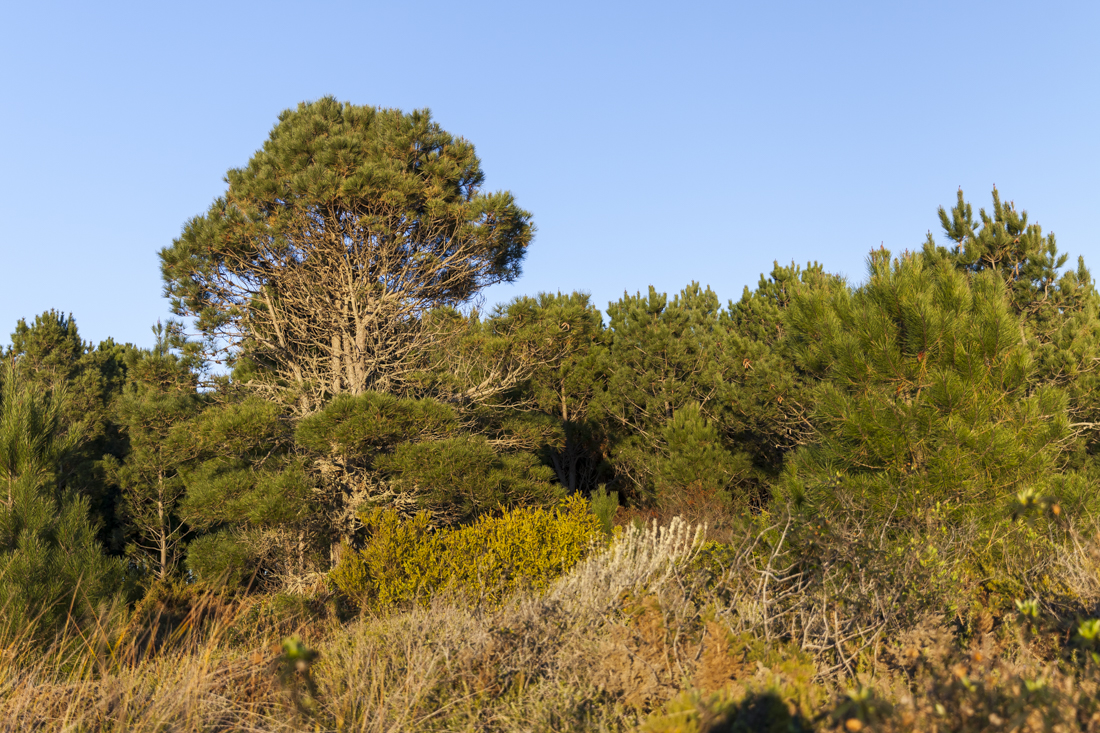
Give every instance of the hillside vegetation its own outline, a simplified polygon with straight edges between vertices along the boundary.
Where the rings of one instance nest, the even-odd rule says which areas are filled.
[[[56,731],[1100,731],[1100,296],[1083,261],[1069,269],[1053,238],[997,192],[976,219],[962,192],[939,216],[943,237],[900,255],[870,251],[866,280],[850,283],[819,264],[777,266],[733,302],[694,282],[672,297],[650,288],[598,309],[584,293],[540,293],[485,310],[473,307],[485,286],[517,279],[535,225],[509,192],[488,192],[473,145],[441,129],[429,115],[346,105],[327,98],[286,111],[247,167],[228,172],[226,193],[160,252],[165,286],[179,320],[155,327],[155,347],[83,342],[72,317],[52,311],[16,325],[0,374],[0,729]]]

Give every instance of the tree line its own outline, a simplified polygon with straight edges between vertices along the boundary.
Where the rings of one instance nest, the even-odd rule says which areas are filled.
[[[82,341],[73,318],[53,310],[17,324],[0,373],[0,575],[0,607],[26,618],[59,619],[76,603],[79,611],[167,580],[268,589],[316,589],[346,550],[364,542],[363,510],[373,507],[428,513],[431,528],[457,528],[508,508],[551,505],[565,497],[616,494],[625,508],[669,514],[702,510],[707,521],[791,505],[822,516],[851,510],[916,523],[930,508],[960,520],[993,523],[1023,510],[1096,511],[1100,299],[1083,260],[1070,270],[1054,239],[998,193],[976,219],[961,190],[953,207],[938,211],[943,238],[897,256],[881,248],[869,254],[867,280],[852,284],[817,264],[777,266],[738,299],[723,303],[711,289],[693,282],[672,297],[650,288],[607,305],[607,321],[585,293],[540,293],[488,309],[474,307],[484,287],[517,279],[536,228],[508,192],[488,192],[473,145],[444,131],[427,113],[359,107],[327,98],[286,111],[246,167],[228,171],[226,192],[160,253],[165,291],[179,320],[155,328],[154,348]]]

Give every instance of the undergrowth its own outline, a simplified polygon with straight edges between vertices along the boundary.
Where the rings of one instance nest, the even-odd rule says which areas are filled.
[[[1096,526],[1019,521],[998,534],[939,522],[933,514],[921,529],[888,527],[838,515],[829,521],[793,514],[748,520],[718,543],[681,520],[617,530],[609,546],[597,543],[558,570],[502,590],[494,604],[471,603],[470,595],[450,585],[385,607],[376,595],[350,620],[338,596],[252,595],[169,584],[155,588],[136,610],[104,612],[102,624],[67,628],[46,648],[15,628],[0,655],[0,729],[44,731],[687,731],[1100,731],[1100,535]]]

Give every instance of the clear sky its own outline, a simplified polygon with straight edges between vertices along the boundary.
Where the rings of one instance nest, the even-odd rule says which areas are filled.
[[[356,104],[430,109],[444,128],[475,143],[491,189],[510,189],[539,228],[519,281],[487,292],[489,304],[544,290],[588,290],[598,306],[651,285],[672,294],[694,280],[710,285],[723,300],[736,298],[776,261],[821,261],[828,270],[862,280],[866,253],[881,243],[895,252],[920,246],[929,228],[939,234],[935,207],[951,204],[960,185],[974,205],[988,207],[993,184],[1057,237],[1061,249],[1100,270],[1100,230],[1094,220],[1100,192],[1100,41],[1100,4],[1093,2],[596,2],[304,2],[60,3],[9,1],[0,14],[0,344],[18,321],[51,308],[73,313],[83,337],[152,345],[150,326],[168,315],[156,254],[225,189],[222,177],[261,146],[281,110],[328,94]]]

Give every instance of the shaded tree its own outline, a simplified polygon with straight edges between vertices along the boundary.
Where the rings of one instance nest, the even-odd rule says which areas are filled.
[[[178,504],[185,490],[182,472],[193,455],[189,435],[172,429],[194,416],[201,409],[202,401],[196,390],[196,376],[183,359],[169,352],[163,327],[153,329],[158,341],[151,351],[133,352],[128,360],[127,385],[115,404],[115,417],[127,439],[128,449],[123,461],[109,455],[104,458],[107,476],[121,488],[129,556],[138,567],[149,568],[156,578],[164,579],[174,572],[181,555],[187,528],[178,515]]]
[[[618,480],[638,498],[659,498],[658,493],[672,490],[672,476],[662,472],[672,465],[667,431],[677,412],[690,406],[705,421],[719,422],[728,400],[726,393],[746,370],[745,355],[732,343],[727,329],[723,327],[720,302],[712,291],[692,284],[672,300],[650,288],[648,295],[627,296],[608,307],[610,326],[608,369],[609,377],[597,403],[611,439],[608,452]],[[722,438],[712,449],[725,455],[721,464],[736,468],[720,478],[721,490],[734,494],[753,478],[751,463],[739,448],[706,428],[700,434]],[[678,469],[677,480],[686,479]]]
[[[12,334],[12,342],[3,356],[13,362],[20,379],[32,389],[65,395],[59,405],[59,430],[76,432],[82,437],[63,458],[56,478],[61,489],[71,490],[87,498],[94,521],[99,526],[100,540],[114,551],[121,552],[123,544],[123,529],[116,511],[120,497],[119,488],[107,478],[99,463],[104,455],[121,456],[126,449],[112,416],[111,403],[121,391],[126,379],[126,360],[137,350],[129,344],[121,345],[108,338],[97,346],[81,340],[74,317],[51,310],[37,316],[31,324],[21,319]]]
[[[89,516],[88,499],[59,485],[59,477],[66,458],[79,444],[80,434],[63,425],[64,396],[60,389],[44,393],[23,379],[10,365],[3,369],[0,397],[0,587],[0,602],[6,626],[0,632],[21,634],[32,628],[47,634],[68,620],[84,621],[123,590],[122,565],[116,560],[105,556],[96,538],[96,526]]]
[[[601,315],[584,293],[541,293],[534,297],[521,296],[496,307],[484,319],[477,311],[465,317],[453,311],[435,313],[432,317],[448,324],[441,331],[450,335],[425,352],[425,368],[418,387],[423,391],[459,408],[470,431],[486,434],[496,448],[541,451],[560,483],[570,491],[594,489],[607,472],[603,454],[605,439],[597,423],[589,419],[589,407],[606,379],[607,351]]]
[[[745,287],[741,300],[728,304],[726,324],[736,351],[741,357],[742,370],[735,373],[735,388],[728,391],[727,425],[732,438],[752,455],[754,464],[771,476],[777,475],[788,452],[813,440],[813,429],[809,419],[812,410],[815,377],[800,370],[790,352],[789,335],[784,316],[796,294],[812,288],[826,287],[840,278],[826,273],[819,263],[809,263],[804,269],[796,265],[780,266],[776,262],[769,276],[761,275],[756,290]]]

